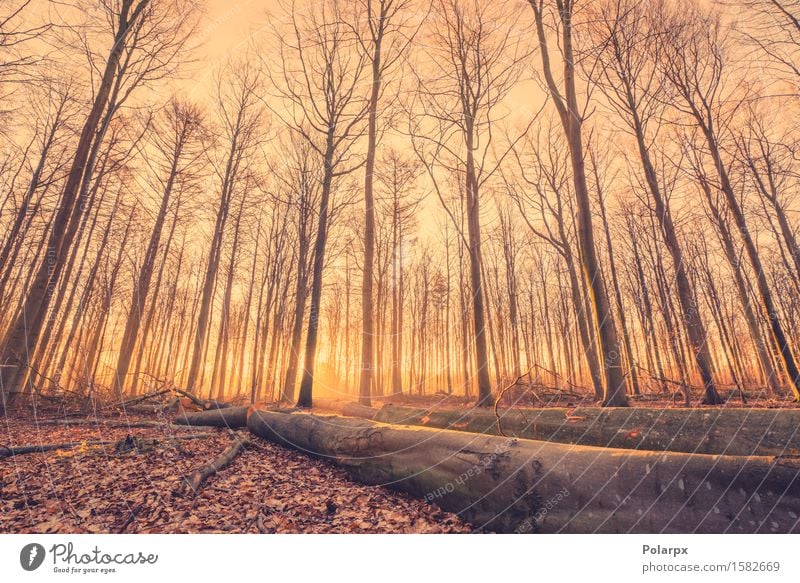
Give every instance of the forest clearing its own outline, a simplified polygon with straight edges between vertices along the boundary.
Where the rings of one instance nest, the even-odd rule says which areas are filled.
[[[800,0],[277,0],[273,2],[206,0],[6,0],[0,4],[0,413],[0,533],[798,533],[800,517]]]

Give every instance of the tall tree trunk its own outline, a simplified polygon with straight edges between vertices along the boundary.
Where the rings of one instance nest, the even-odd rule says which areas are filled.
[[[742,272],[740,257],[736,250],[731,233],[713,198],[710,186],[705,180],[701,180],[700,185],[704,195],[726,258],[732,270],[734,282],[750,336],[755,346],[757,355],[766,379],[767,385],[772,393],[778,392],[781,387],[780,379],[774,365],[770,350],[765,342],[758,319],[756,309],[752,303],[747,283]]]
[[[474,330],[475,338],[476,370],[478,385],[478,406],[490,406],[492,393],[488,367],[488,354],[485,325],[484,289],[482,275],[481,237],[480,230],[480,213],[478,187],[473,154],[472,132],[468,131],[466,167],[466,189],[469,256],[469,267],[471,286]]]
[[[299,359],[308,289],[308,243],[305,233],[301,238],[298,256],[297,271],[297,278],[295,292],[294,312],[288,362],[283,387],[282,399],[288,402],[294,401],[295,386],[297,378],[297,366]]]
[[[239,249],[241,232],[241,221],[246,198],[243,194],[240,200],[234,223],[234,232],[228,271],[224,290],[217,351],[219,358],[212,375],[211,392],[210,397],[220,399],[224,392],[229,364],[229,345],[230,337],[231,305],[234,277]],[[216,390],[216,396],[213,395]]]
[[[618,276],[614,251],[606,209],[603,190],[600,180],[599,172],[595,162],[593,166],[598,194],[598,199],[601,217],[603,225],[609,259],[611,278],[617,310],[623,334],[623,338],[630,379],[631,392],[635,395],[640,395],[640,390],[638,380],[638,373],[632,350],[632,338],[629,332]]]
[[[335,150],[333,127],[327,133],[321,197],[320,202],[316,237],[313,255],[311,298],[309,309],[309,319],[304,358],[304,366],[297,405],[299,407],[311,408],[313,404],[312,397],[315,362],[318,336],[325,251],[328,235],[329,208],[334,170],[333,166]]]
[[[183,140],[179,140],[174,151],[169,174],[162,196],[160,205],[137,280],[133,288],[127,319],[119,348],[119,352],[113,386],[116,398],[120,399],[124,389],[141,322],[143,308],[146,303],[156,259],[160,244],[161,236],[178,170],[178,166],[183,146]]]
[[[542,7],[534,0],[529,0],[535,14],[537,33],[544,72],[549,91],[558,109],[565,135],[568,141],[577,208],[578,236],[583,276],[590,291],[590,299],[605,369],[604,406],[627,406],[621,349],[614,320],[597,257],[592,222],[590,200],[585,172],[582,126],[583,121],[577,99],[572,41],[572,6],[560,11],[561,29],[561,49],[563,53],[564,97],[560,92],[551,70]]]
[[[791,387],[795,400],[800,400],[800,371],[797,366],[795,356],[789,344],[777,309],[775,305],[759,253],[731,184],[726,167],[722,159],[716,136],[712,130],[697,116],[706,139],[707,145],[720,181],[720,188],[725,197],[727,204],[743,243],[754,274],[763,309],[769,323],[769,329],[779,349],[783,366],[792,384]]]
[[[373,291],[375,240],[375,215],[373,189],[374,173],[377,144],[377,110],[381,87],[382,53],[381,55],[384,26],[384,13],[377,24],[377,30],[373,37],[373,48],[371,57],[372,73],[372,88],[369,102],[368,123],[368,139],[365,172],[364,200],[365,204],[364,253],[362,287],[362,340],[359,403],[368,407],[371,403],[370,395],[374,374]],[[381,12],[384,5],[381,1]]]

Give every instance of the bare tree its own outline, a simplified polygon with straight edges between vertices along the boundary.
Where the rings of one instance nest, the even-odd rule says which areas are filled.
[[[684,263],[683,253],[667,198],[663,194],[648,144],[656,140],[660,131],[659,123],[664,107],[663,81],[647,49],[657,50],[660,43],[659,31],[651,28],[648,23],[654,12],[658,14],[660,9],[657,4],[635,0],[614,0],[597,4],[591,18],[591,42],[596,51],[590,69],[595,73],[593,77],[613,108],[625,123],[625,128],[635,139],[643,173],[663,239],[672,259],[682,319],[686,329],[697,369],[705,389],[705,404],[720,404],[721,400],[715,389],[711,359],[707,343],[707,334]]]
[[[307,142],[295,135],[286,142],[292,146],[292,153],[283,166],[275,170],[274,174],[280,182],[279,197],[287,200],[287,204],[292,210],[293,219],[296,223],[295,243],[297,251],[297,259],[293,322],[291,329],[289,358],[282,390],[282,399],[290,403],[294,400],[298,365],[301,349],[302,334],[309,287],[310,268],[313,262],[312,235],[314,231],[316,210],[319,203],[320,189],[319,177],[320,173],[319,160],[316,154]]]
[[[29,164],[30,177],[25,190],[13,211],[13,220],[8,227],[0,254],[0,307],[12,297],[9,283],[14,272],[21,267],[17,261],[25,243],[36,226],[36,217],[40,215],[43,205],[47,203],[47,194],[59,186],[64,173],[73,134],[71,124],[76,114],[75,87],[68,81],[44,78],[41,91],[29,95],[30,112],[24,114],[29,115],[33,125],[31,140],[25,146],[24,150],[30,156],[23,156],[18,173]],[[16,179],[12,179],[8,195],[12,195],[15,189]],[[35,154],[36,159],[27,160]]]
[[[600,164],[596,153],[593,149],[590,153],[590,158],[596,191],[598,196],[598,204],[604,231],[611,277],[611,281],[617,312],[622,330],[630,381],[631,391],[635,396],[640,394],[637,365],[633,353],[633,337],[629,330],[628,319],[625,310],[619,278],[617,265],[607,208],[605,188],[601,174]]]
[[[575,251],[576,234],[570,219],[573,207],[567,146],[557,133],[557,129],[551,124],[527,137],[514,152],[519,170],[515,185],[511,178],[507,178],[506,186],[530,232],[553,248],[564,261],[569,285],[570,296],[575,315],[582,348],[595,394],[598,400],[603,399],[603,384],[602,373],[592,328],[593,324],[586,306],[586,296],[581,285],[581,278]],[[528,215],[533,208],[539,216],[538,221]],[[518,150],[524,150],[526,157]]]
[[[172,203],[173,191],[179,191],[192,180],[186,176],[189,171],[197,172],[196,164],[202,153],[200,146],[202,116],[198,107],[173,99],[169,103],[152,135],[152,142],[159,159],[152,162],[156,182],[161,188],[161,199],[145,253],[133,291],[127,318],[119,350],[115,379],[115,390],[118,398],[123,391],[141,322],[143,309],[147,301],[156,260],[160,247],[163,228]]]
[[[800,0],[739,0],[734,9],[741,10],[744,17],[739,30],[746,40],[756,47],[779,72],[788,72],[796,83],[800,78]]]
[[[725,86],[725,29],[717,16],[704,14],[699,7],[683,2],[674,9],[671,18],[661,19],[665,30],[665,50],[659,60],[660,68],[676,94],[675,107],[696,124],[715,172],[717,181],[716,187],[722,193],[742,241],[755,278],[762,308],[769,324],[772,337],[779,348],[783,365],[791,381],[795,397],[800,399],[800,373],[770,288],[757,246],[730,178],[730,162],[725,159],[721,143],[720,132],[725,130],[731,112],[724,92],[737,90]]]
[[[36,4],[31,0],[9,0],[0,9],[0,52],[3,56],[0,60],[0,98],[5,102],[11,95],[2,93],[10,85],[15,86],[32,77],[33,66],[41,60],[32,49],[33,42],[43,37],[53,26],[48,20],[40,21],[37,14],[37,20],[31,23],[29,19],[35,12]],[[0,121],[7,112],[4,107],[0,112]]]
[[[377,175],[385,193],[384,202],[391,226],[391,315],[390,332],[392,345],[391,350],[391,385],[393,394],[402,394],[403,333],[404,321],[404,288],[405,266],[409,234],[414,225],[415,212],[418,208],[421,199],[410,196],[414,181],[418,178],[421,169],[415,158],[405,158],[397,149],[388,149],[381,159],[381,170]]]
[[[187,381],[187,388],[191,391],[197,391],[201,386],[212,301],[223,249],[224,238],[233,199],[240,191],[264,136],[265,113],[260,101],[262,87],[260,72],[254,67],[246,63],[229,62],[217,78],[216,110],[220,132],[223,137],[219,158],[211,157],[214,174],[219,183],[219,199],[216,209],[216,216],[205,273],[190,366]]]
[[[82,127],[59,207],[54,218],[47,245],[47,260],[40,263],[22,304],[0,344],[0,361],[3,365],[0,389],[5,405],[8,390],[19,390],[18,385],[29,364],[28,359],[38,342],[49,308],[53,289],[60,277],[73,244],[84,210],[80,196],[92,173],[91,158],[121,100],[136,88],[169,69],[187,37],[184,26],[192,26],[183,9],[186,5],[150,0],[120,0],[103,6],[103,12],[107,29],[114,41],[97,69],[102,72],[88,113]]]
[[[489,355],[486,336],[486,298],[481,247],[481,189],[496,173],[507,151],[498,155],[493,140],[492,128],[499,121],[498,107],[520,76],[525,47],[514,28],[516,21],[515,11],[505,4],[488,6],[476,1],[439,0],[435,3],[427,42],[435,68],[428,77],[418,77],[418,103],[413,103],[410,110],[413,114],[419,108],[422,120],[410,120],[410,129],[417,154],[426,167],[438,196],[468,250],[479,405],[488,405],[492,394],[488,363]],[[448,175],[455,176],[463,183],[458,187],[464,198],[467,227],[466,238],[442,193],[442,182]]]
[[[364,201],[365,206],[364,257],[362,288],[362,341],[359,403],[369,406],[375,366],[373,289],[376,221],[375,216],[375,201],[373,190],[376,154],[379,135],[378,121],[379,105],[387,79],[411,39],[408,21],[410,0],[359,0],[355,12],[355,26],[356,38],[371,67],[371,87],[368,103],[367,137],[368,141],[365,165]]]
[[[590,199],[586,177],[583,135],[584,111],[579,107],[576,83],[576,56],[573,47],[573,21],[575,0],[528,0],[533,10],[543,73],[550,96],[558,112],[569,147],[577,209],[578,236],[583,275],[586,286],[590,289],[591,306],[605,369],[604,406],[627,406],[623,368],[622,353],[603,275],[599,264],[594,239]],[[563,88],[560,88],[552,70],[547,28],[553,26],[558,33],[563,67]]]
[[[369,100],[360,94],[361,85],[365,80],[369,57],[356,49],[352,27],[345,24],[341,3],[335,0],[326,0],[308,9],[298,10],[294,2],[283,8],[291,34],[276,29],[274,35],[278,43],[277,51],[279,71],[270,71],[281,105],[272,109],[273,113],[295,132],[299,134],[321,158],[322,174],[316,237],[313,250],[312,280],[303,372],[297,406],[311,408],[326,246],[328,239],[332,187],[335,180],[356,170],[362,163],[355,160],[352,145],[364,132],[363,122],[369,111]]]

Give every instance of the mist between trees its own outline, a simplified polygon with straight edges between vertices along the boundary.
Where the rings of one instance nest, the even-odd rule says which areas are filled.
[[[266,10],[250,42],[230,38],[231,52],[206,84],[190,82],[204,68],[199,30],[210,30],[200,4],[189,0],[84,0],[72,8],[42,0],[11,0],[0,8],[0,386],[3,406],[64,391],[93,399],[120,399],[168,382],[204,398],[313,403],[313,396],[355,396],[367,406],[376,395],[454,393],[487,405],[502,388],[516,382],[594,396],[605,405],[627,405],[629,395],[674,393],[717,405],[734,389],[778,398],[799,396],[800,249],[797,242],[797,197],[800,192],[800,1],[748,0],[713,3],[685,0],[518,1],[430,0],[287,1]]]

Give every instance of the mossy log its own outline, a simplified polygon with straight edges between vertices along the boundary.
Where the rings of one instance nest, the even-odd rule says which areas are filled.
[[[500,421],[491,409],[427,409],[390,405],[385,405],[373,419],[380,422],[415,425],[497,435],[502,434],[509,436],[571,444],[630,449],[744,456],[753,455],[800,455],[800,410],[788,409],[668,409],[606,408],[588,407],[571,409],[559,408],[499,410]]]
[[[250,433],[332,461],[348,469],[356,481],[395,488],[454,512],[477,528],[501,532],[638,533],[713,533],[800,532],[800,469],[795,461],[780,458],[724,456],[608,449],[509,438],[422,427],[390,425],[357,418],[299,413],[289,414],[254,410],[247,420]]]

